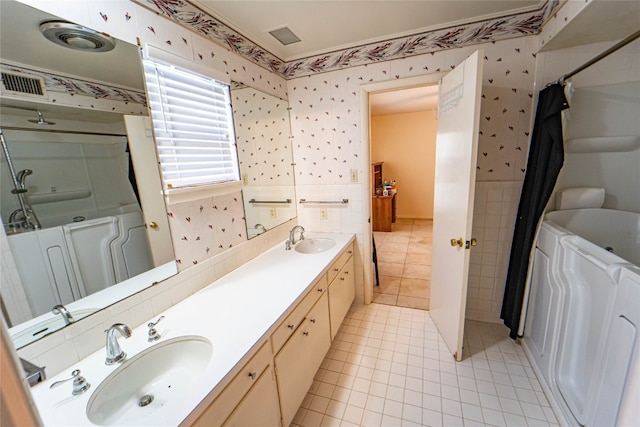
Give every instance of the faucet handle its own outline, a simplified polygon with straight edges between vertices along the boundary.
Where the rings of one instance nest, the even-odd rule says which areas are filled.
[[[90,385],[83,376],[80,375],[81,370],[75,369],[71,374],[72,376],[55,382],[50,385],[50,389],[54,388],[70,380],[74,380],[73,381],[72,395],[78,395],[83,393],[90,388]]]
[[[152,322],[148,323],[148,327],[150,328],[148,332],[148,342],[151,342],[156,341],[161,338],[160,334],[158,332],[155,328],[155,327],[161,320],[165,318],[164,314],[163,316],[160,316],[156,322]]]

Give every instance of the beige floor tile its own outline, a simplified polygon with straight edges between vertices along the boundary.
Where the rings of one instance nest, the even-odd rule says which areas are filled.
[[[374,238],[376,245],[377,246],[382,243],[383,243],[387,236],[391,234],[392,233],[382,232],[373,232]]]
[[[410,239],[410,243],[415,243],[431,245],[433,240],[431,235],[424,235],[413,233],[412,232]]]
[[[399,232],[397,233],[393,232],[389,234],[391,235],[386,236],[385,240],[385,244],[392,243],[404,244],[408,244],[409,243],[411,239],[412,233],[410,232],[402,233],[404,232]]]
[[[432,259],[431,254],[418,253],[414,253],[408,252],[406,255],[404,262],[408,264],[428,265],[432,265],[430,260]]]
[[[431,244],[425,243],[409,243],[407,249],[408,252],[413,253],[422,253],[424,254],[431,253]]]
[[[400,283],[399,292],[399,296],[407,296],[423,298],[428,298],[430,295],[430,280],[417,279],[409,278],[402,278]]]
[[[397,297],[396,305],[406,307],[427,310],[429,309],[430,301],[428,298],[421,298],[405,296],[401,295]]]
[[[431,275],[431,266],[427,265],[411,264],[405,263],[403,268],[402,277],[405,278],[425,279],[430,279]]]
[[[375,293],[398,294],[401,282],[401,278],[399,277],[383,275],[379,275],[379,282],[380,282],[379,286],[374,286],[373,292]]]
[[[396,305],[398,297],[398,295],[388,294],[382,294],[374,293],[373,298],[373,302],[376,303],[390,305]]]
[[[399,252],[391,252],[383,250],[377,250],[377,257],[381,262],[398,263],[402,263],[406,262],[407,252],[403,251]]]
[[[394,263],[382,262],[378,259],[378,269],[379,275],[393,276],[398,277],[402,277],[404,265],[403,263]]]
[[[395,243],[391,242],[391,243],[387,242],[385,238],[385,242],[379,245],[378,245],[376,241],[376,245],[377,251],[388,252],[407,252],[409,245],[409,243]]]
[[[428,310],[430,299],[430,288],[432,232],[432,220],[399,218],[392,225],[392,232],[375,232],[374,237],[376,245],[380,286],[374,286],[374,302],[389,305],[395,305]]]

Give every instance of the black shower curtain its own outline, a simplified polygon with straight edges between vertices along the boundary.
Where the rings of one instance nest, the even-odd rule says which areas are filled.
[[[564,94],[564,87],[556,82],[540,91],[531,141],[527,166],[517,214],[501,314],[504,324],[510,328],[510,337],[516,340],[519,324],[529,263],[529,259],[538,222],[553,190],[564,159],[561,111],[569,107]]]

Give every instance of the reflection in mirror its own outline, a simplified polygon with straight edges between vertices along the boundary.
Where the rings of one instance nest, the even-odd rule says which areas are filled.
[[[138,51],[135,46],[116,40],[113,51],[100,53],[72,50],[53,44],[40,33],[39,25],[59,18],[13,1],[3,1],[0,30],[0,47],[3,84],[0,99],[0,127],[2,131],[2,156],[0,160],[0,212],[6,237],[2,236],[2,264],[17,267],[3,273],[1,308],[15,346],[19,348],[83,318],[176,273],[173,251],[170,243],[167,215],[161,199],[161,209],[147,209],[145,202],[146,195],[138,194],[137,188],[160,178],[147,175],[157,172],[157,164],[143,173],[135,161],[135,174],[128,153],[133,144],[153,144],[152,138],[145,138],[144,122],[124,123],[125,115],[143,116],[148,114]],[[20,87],[8,87],[8,81],[29,79],[44,88],[41,94],[27,93]],[[148,242],[148,231],[155,239],[160,232],[165,234],[162,247]],[[136,123],[139,127],[136,138],[126,135]],[[162,199],[159,186],[152,192]],[[145,224],[160,224],[148,230]]]
[[[231,89],[234,123],[243,188],[243,195],[248,238],[252,238],[297,216],[296,210],[293,163],[288,102],[240,83],[232,82]]]

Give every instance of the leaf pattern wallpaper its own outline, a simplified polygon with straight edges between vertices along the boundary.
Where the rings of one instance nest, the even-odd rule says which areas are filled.
[[[224,251],[246,240],[246,230],[241,192],[228,195],[203,199],[195,202],[178,203],[168,207],[169,220],[179,272]]]

